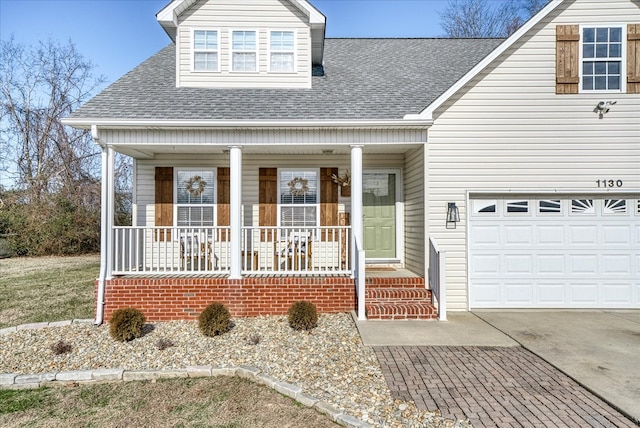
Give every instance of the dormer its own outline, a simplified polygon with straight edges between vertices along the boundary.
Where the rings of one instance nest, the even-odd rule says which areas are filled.
[[[313,66],[322,64],[323,59],[325,28],[325,17],[306,0],[174,0],[156,15],[159,22],[176,46],[176,87],[231,88],[310,88]]]

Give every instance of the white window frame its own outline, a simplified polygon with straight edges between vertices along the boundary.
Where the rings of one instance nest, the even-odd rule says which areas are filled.
[[[259,39],[260,35],[258,29],[236,29],[238,28],[230,30],[229,37],[230,63],[230,72],[235,73],[255,73],[259,72],[259,49],[260,41]],[[251,32],[255,33],[255,49],[251,50],[245,49],[234,49],[233,44],[233,37],[235,32]],[[255,53],[255,65],[256,65],[254,70],[235,70],[234,53]]]
[[[212,207],[213,213],[212,217],[213,221],[213,227],[217,227],[217,168],[204,166],[200,168],[196,167],[174,167],[174,193],[173,201],[174,223],[174,227],[189,229],[187,228],[198,228],[211,227],[209,226],[178,226],[178,208],[185,206],[203,206]],[[213,184],[214,188],[213,195],[213,204],[178,204],[178,192],[179,172],[198,172],[204,170],[213,172]]]
[[[627,42],[626,25],[611,23],[613,24],[599,25],[581,25],[580,28],[579,55],[579,93],[626,93],[626,60]],[[587,90],[583,89],[583,74],[584,62],[599,62],[597,61],[612,62],[618,60],[612,57],[604,58],[584,58],[584,29],[588,28],[592,28],[597,30],[599,28],[621,28],[621,45],[620,68],[620,89],[610,90]]]
[[[311,168],[302,167],[298,168],[278,168],[278,178],[277,211],[278,227],[289,227],[298,228],[298,226],[282,226],[282,218],[281,207],[307,207],[316,206],[316,214],[315,225],[311,226],[299,226],[302,228],[314,229],[320,226],[321,188],[320,168]],[[310,172],[312,171],[316,173],[317,185],[316,203],[312,204],[281,204],[281,192],[282,172]]]
[[[295,73],[297,69],[297,57],[296,53],[297,49],[296,36],[296,31],[291,29],[269,29],[268,34],[267,55],[269,66],[269,73],[277,73],[288,74]],[[293,34],[293,46],[291,50],[272,50],[272,37],[274,32],[289,33]],[[292,70],[273,70],[272,63],[272,53],[276,53],[291,54],[293,58],[292,64]]]
[[[220,72],[220,62],[221,58],[220,51],[220,30],[213,28],[192,28],[191,33],[191,71],[195,73],[215,73]],[[196,49],[195,44],[195,34],[197,31],[216,32],[216,41],[217,49]],[[195,57],[197,53],[215,53],[217,58],[217,68],[214,70],[210,70],[204,69],[202,70],[196,69],[196,62]]]

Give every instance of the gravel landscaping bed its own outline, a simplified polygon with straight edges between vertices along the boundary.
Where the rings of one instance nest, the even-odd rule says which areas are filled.
[[[465,424],[444,419],[433,413],[417,410],[413,403],[398,401],[392,398],[373,350],[363,345],[350,314],[321,315],[317,327],[309,333],[295,331],[290,328],[285,317],[272,316],[234,319],[234,327],[226,334],[212,338],[204,337],[198,330],[196,322],[179,321],[148,324],[143,337],[127,343],[120,343],[110,337],[107,324],[99,327],[88,324],[76,324],[32,330],[20,330],[0,335],[0,373],[32,374],[44,372],[117,368],[127,370],[179,369],[197,365],[210,365],[214,367],[237,367],[243,365],[256,367],[274,378],[300,386],[305,393],[333,405],[342,411],[359,418],[375,426],[392,427],[460,426]],[[49,347],[61,340],[71,344],[72,352],[56,355]],[[161,350],[159,346],[160,339],[174,344]]]

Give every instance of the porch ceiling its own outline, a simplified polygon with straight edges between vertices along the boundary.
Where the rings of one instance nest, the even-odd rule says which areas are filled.
[[[204,155],[228,155],[228,147],[220,145],[187,145],[183,144],[169,145],[158,145],[113,145],[114,150],[137,159],[150,159],[160,154],[176,154],[187,155],[191,154]],[[306,144],[290,145],[263,144],[259,145],[241,145],[243,154],[248,155],[256,154],[261,155],[267,154],[272,155],[325,155],[329,154],[338,155],[350,155],[350,145],[310,145]],[[367,154],[400,154],[419,147],[425,143],[390,143],[386,144],[376,143],[353,143],[363,145],[363,151]]]

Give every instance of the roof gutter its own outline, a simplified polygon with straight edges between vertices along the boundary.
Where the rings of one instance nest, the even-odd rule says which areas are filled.
[[[88,118],[84,119],[64,118],[61,123],[80,129],[90,129],[94,126],[103,129],[195,129],[256,130],[262,129],[281,130],[331,129],[426,129],[432,125],[434,121],[429,118],[396,119],[374,120],[283,120],[279,121],[257,120],[174,120],[148,119],[108,119]]]

